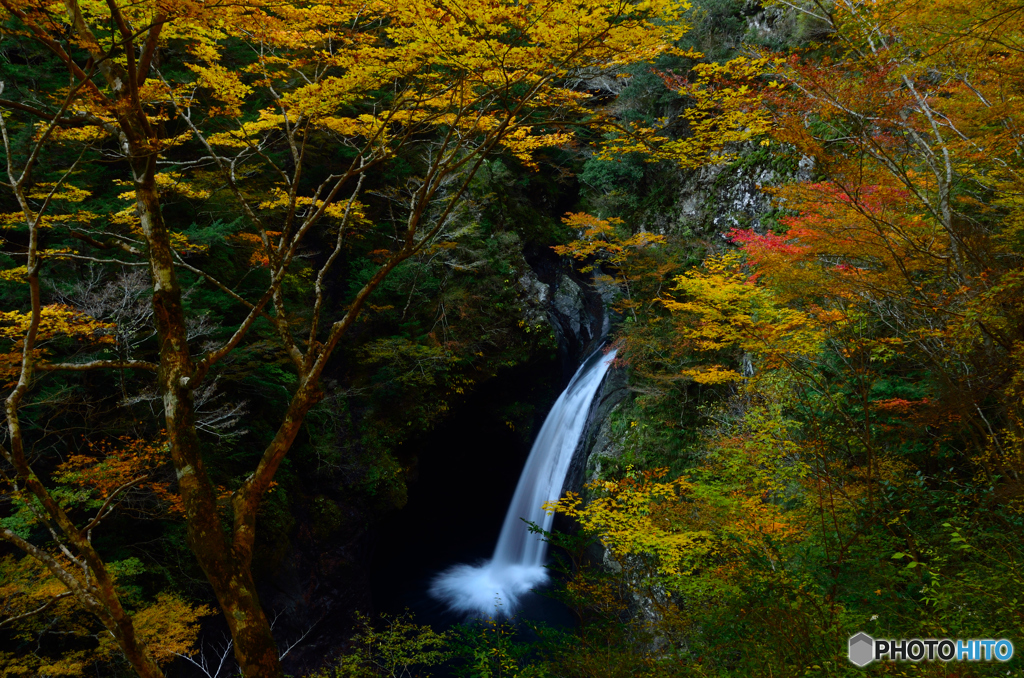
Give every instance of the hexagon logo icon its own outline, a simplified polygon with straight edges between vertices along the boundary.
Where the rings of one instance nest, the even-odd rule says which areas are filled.
[[[849,638],[849,648],[848,655],[850,662],[859,667],[863,667],[870,663],[874,659],[873,652],[874,639],[863,632],[861,632]]]

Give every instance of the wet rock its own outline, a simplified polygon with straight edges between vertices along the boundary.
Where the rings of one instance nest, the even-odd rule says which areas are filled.
[[[606,418],[601,424],[594,438],[594,443],[587,461],[586,482],[591,482],[601,476],[603,468],[603,462],[610,459],[617,459],[622,455],[623,447],[620,441],[612,435],[611,429],[610,418]],[[608,414],[610,415],[616,410],[617,406]]]
[[[591,338],[589,318],[586,309],[586,300],[579,284],[567,275],[561,274],[557,280],[551,309],[555,320],[561,327],[565,336],[579,342],[587,342]]]
[[[572,89],[589,92],[599,97],[603,95],[614,97],[621,93],[629,85],[630,77],[621,77],[621,69],[615,68],[585,68],[579,70],[567,80],[567,85]]]
[[[516,286],[522,300],[524,320],[533,326],[540,324],[550,325],[549,311],[551,304],[550,286],[542,282],[532,268],[524,265],[524,270],[516,280]]]
[[[599,465],[596,472],[593,468],[594,460],[622,455],[622,449],[611,434],[610,423],[610,415],[625,399],[629,393],[626,368],[614,366],[607,374],[594,399],[585,429],[567,475],[563,491],[580,492],[585,485],[595,479],[599,472]]]

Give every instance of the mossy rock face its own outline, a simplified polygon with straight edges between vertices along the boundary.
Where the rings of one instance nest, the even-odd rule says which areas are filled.
[[[344,516],[341,510],[335,502],[324,496],[318,496],[313,500],[310,511],[311,522],[310,529],[315,538],[319,540],[326,540],[341,527],[344,521]]]

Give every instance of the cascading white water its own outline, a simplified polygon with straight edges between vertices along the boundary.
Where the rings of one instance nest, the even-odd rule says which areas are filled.
[[[533,445],[505,519],[493,557],[480,565],[457,565],[437,576],[430,587],[430,594],[448,605],[452,611],[481,616],[509,615],[514,611],[522,595],[547,581],[547,573],[544,567],[547,545],[537,534],[531,534],[525,520],[549,531],[554,518],[543,510],[543,503],[558,500],[574,453],[585,428],[593,399],[615,355],[615,351],[605,354],[599,351],[584,362],[553,406]]]

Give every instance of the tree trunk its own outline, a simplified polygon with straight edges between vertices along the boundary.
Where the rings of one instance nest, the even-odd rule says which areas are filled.
[[[194,369],[188,346],[181,291],[176,275],[169,235],[162,218],[158,193],[155,184],[155,155],[141,159],[136,169],[136,195],[138,212],[147,241],[153,286],[154,315],[160,346],[160,368],[158,373],[172,460],[175,467],[184,508],[189,544],[213,589],[228,624],[234,643],[234,654],[242,672],[246,677],[275,678],[282,675],[277,650],[268,621],[260,605],[249,566],[251,549],[236,554],[218,509],[215,490],[205,471],[195,423],[193,390],[191,385]]]

